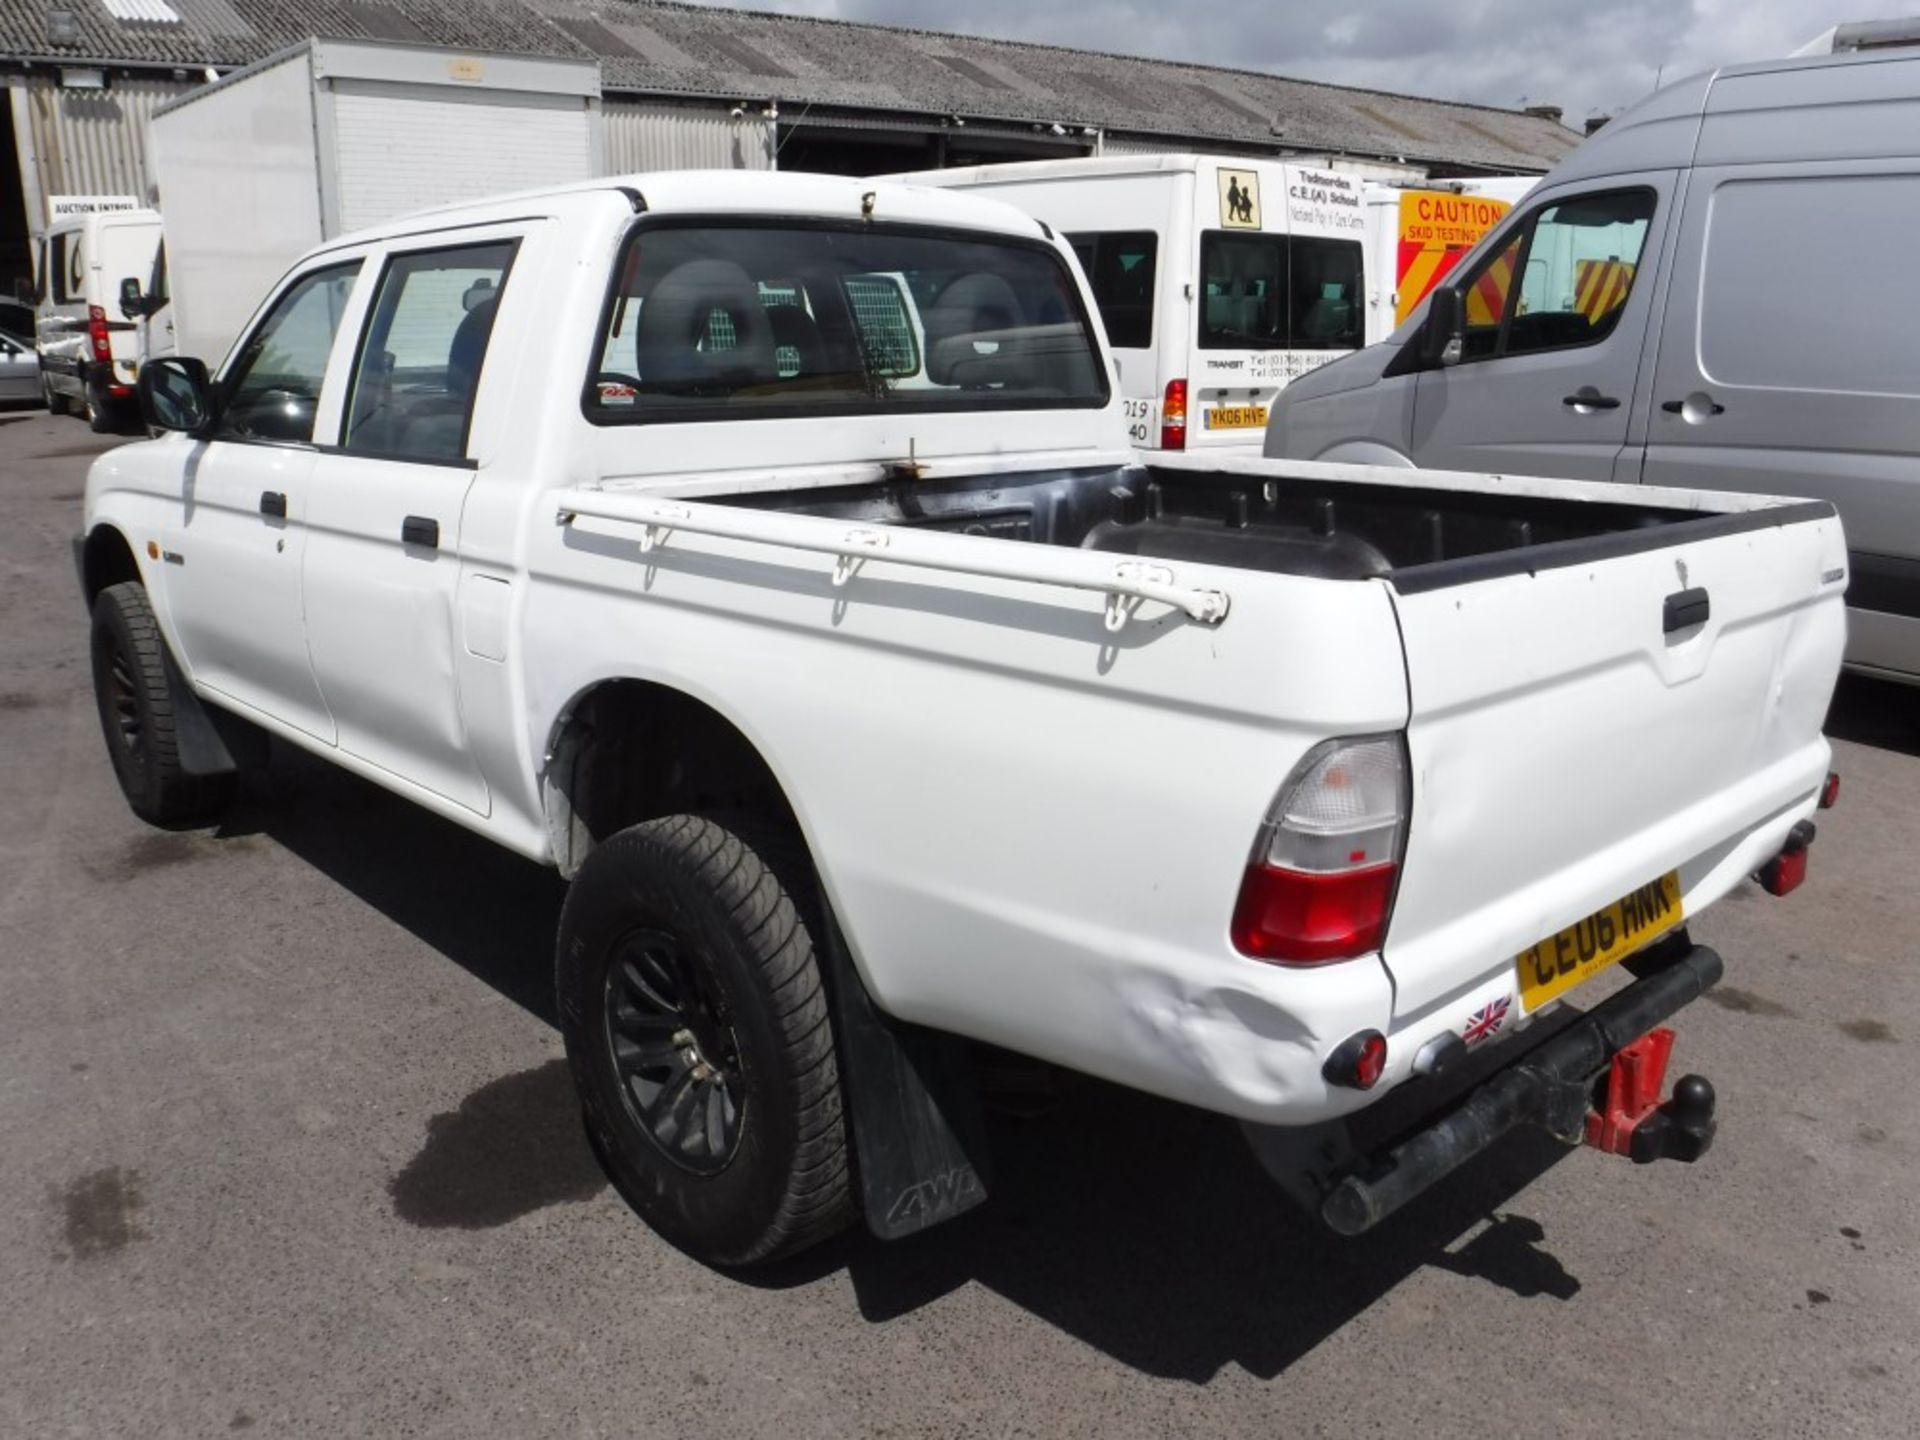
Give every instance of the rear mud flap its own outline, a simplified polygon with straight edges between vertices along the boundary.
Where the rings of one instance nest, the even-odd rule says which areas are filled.
[[[817,913],[825,915],[823,946],[828,959],[839,1059],[852,1122],[855,1165],[867,1227],[882,1240],[896,1240],[963,1214],[986,1201],[989,1176],[987,1139],[968,1044],[958,1037],[893,1020],[876,1008],[847,952],[844,939],[823,895]]]

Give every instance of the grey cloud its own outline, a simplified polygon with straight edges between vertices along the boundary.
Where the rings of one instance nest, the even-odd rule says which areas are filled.
[[[962,6],[925,0],[753,0],[749,8],[951,31],[1261,70],[1293,77],[1511,107],[1524,103],[1559,103],[1573,122],[1588,113],[1613,113],[1650,92],[1656,82],[1730,62],[1785,54],[1838,21],[1882,18],[1910,11],[1910,0],[1781,0],[1451,0],[1214,0],[1205,6],[1140,0],[1091,0],[1051,7],[1028,0],[981,0]]]

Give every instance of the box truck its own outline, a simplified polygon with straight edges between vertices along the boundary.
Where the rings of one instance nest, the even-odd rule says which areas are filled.
[[[290,47],[156,110],[150,129],[151,160],[167,231],[166,287],[129,294],[123,310],[157,349],[216,358],[225,354],[259,298],[298,256],[327,241],[433,205],[588,179],[602,168],[598,65],[588,61],[464,52],[395,43],[315,39]],[[151,321],[170,306],[172,328]]]

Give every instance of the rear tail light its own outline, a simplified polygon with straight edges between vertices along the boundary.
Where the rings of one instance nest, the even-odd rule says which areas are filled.
[[[1234,947],[1249,957],[1283,964],[1314,965],[1353,958],[1377,949],[1385,933],[1399,872],[1409,806],[1407,762],[1402,737],[1389,735],[1326,742],[1312,750],[1289,777],[1270,811],[1243,879],[1230,927]]]
[[[1840,795],[1841,779],[1837,772],[1829,772],[1822,786],[1818,804],[1820,809],[1831,809],[1836,805]]]
[[[1187,410],[1187,380],[1176,379],[1168,382],[1165,388],[1161,414],[1160,449],[1183,450],[1186,446]]]
[[[88,334],[93,357],[96,361],[110,362],[112,357],[107,318],[103,308],[96,305],[88,308]]]

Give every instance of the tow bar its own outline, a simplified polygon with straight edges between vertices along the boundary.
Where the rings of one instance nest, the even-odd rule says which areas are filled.
[[[1722,958],[1709,947],[1691,945],[1482,1083],[1451,1111],[1390,1147],[1360,1172],[1340,1180],[1321,1202],[1322,1219],[1336,1232],[1350,1236],[1364,1233],[1511,1130],[1523,1124],[1539,1126],[1569,1145],[1583,1143],[1645,1163],[1664,1157],[1691,1163],[1707,1151],[1714,1137],[1714,1090],[1702,1076],[1682,1077],[1670,1102],[1659,1104],[1673,1032],[1654,1028],[1716,984],[1725,972]],[[1603,1075],[1606,1087],[1598,1113],[1590,1114]]]

